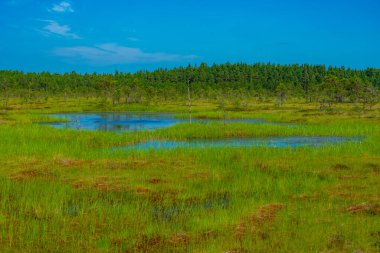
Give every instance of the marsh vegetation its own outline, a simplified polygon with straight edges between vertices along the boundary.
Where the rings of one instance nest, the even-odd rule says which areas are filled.
[[[221,94],[240,91],[231,87],[226,89],[204,85],[195,79],[191,82],[192,92],[191,103],[192,121],[190,125],[186,82],[182,93],[164,85],[162,95],[136,95],[144,87],[138,85],[128,91],[128,98],[121,92],[119,100],[113,88],[97,90],[89,83],[88,97],[69,86],[58,86],[56,94],[49,85],[55,80],[74,77],[70,74],[65,76],[55,75],[46,79],[47,90],[36,89],[34,85],[44,83],[26,81],[21,85],[30,85],[30,92],[25,98],[25,88],[16,89],[13,83],[9,83],[0,115],[0,247],[2,251],[53,252],[380,252],[380,107],[374,100],[363,107],[345,90],[344,97],[334,96],[323,102],[312,97],[311,88],[299,96],[288,93],[288,88],[252,89],[252,93],[243,92],[244,98],[231,95],[222,98]],[[334,141],[322,145],[285,145],[281,147],[262,145],[175,146],[169,149],[125,149],[125,147],[155,141],[166,143],[215,142],[223,140],[263,140],[303,138],[318,140],[326,138]],[[99,125],[118,119],[139,124],[156,122],[157,118],[144,119],[131,117],[136,111],[156,115],[165,115],[158,128],[140,128],[136,131],[124,131],[132,128],[115,127],[117,131],[99,131],[100,127],[71,127],[70,122],[84,120],[61,115],[91,116],[92,122]],[[371,87],[379,87],[374,73],[354,71],[366,84],[371,77]],[[136,73],[136,82],[142,81],[139,76],[154,78],[160,72],[165,79],[178,80],[159,71],[154,74]],[[13,73],[16,81],[22,83],[20,77],[32,80],[37,75]],[[108,76],[94,77],[84,75],[82,80],[107,80]],[[220,93],[203,97],[198,90]],[[225,80],[222,82],[240,83],[240,79]],[[69,127],[58,128],[46,123]],[[256,91],[267,95],[253,95]],[[103,84],[120,84],[102,81]]]

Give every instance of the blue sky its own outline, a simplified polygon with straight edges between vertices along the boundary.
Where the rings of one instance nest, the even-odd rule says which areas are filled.
[[[248,63],[267,62],[283,64],[297,63],[322,64],[338,66],[344,65],[353,68],[380,67],[380,0],[287,0],[265,0],[261,1],[237,0],[232,1],[216,0],[191,1],[171,0],[117,0],[111,1],[89,0],[0,0],[0,69],[13,69],[26,71],[79,72],[112,72],[116,69],[123,71],[150,70],[161,67],[169,68],[182,65],[205,63],[244,62]]]

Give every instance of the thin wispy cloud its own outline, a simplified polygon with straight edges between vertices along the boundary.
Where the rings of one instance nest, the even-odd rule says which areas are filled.
[[[75,63],[83,63],[100,66],[137,63],[146,63],[169,62],[183,62],[190,61],[198,57],[194,55],[184,55],[164,53],[163,52],[151,53],[145,52],[138,48],[123,46],[113,43],[92,46],[61,47],[54,50],[54,54],[58,56],[63,57]]]
[[[139,38],[133,37],[128,37],[127,39],[132,42],[136,42],[140,40]]]
[[[74,12],[74,10],[69,2],[63,1],[58,4],[53,5],[53,6],[50,10],[50,11],[62,13],[68,12],[70,13]]]
[[[0,4],[5,3],[5,5],[11,6],[14,7],[24,5],[29,3],[33,1],[31,0],[2,0],[4,1],[0,1]]]
[[[51,20],[43,20],[48,24],[44,26],[42,32],[47,35],[57,35],[63,37],[75,39],[80,39],[80,36],[72,32],[70,26],[66,25],[60,25],[57,21]]]
[[[18,4],[18,1],[14,0],[8,0],[10,1],[6,1],[6,4],[10,5],[14,5]]]

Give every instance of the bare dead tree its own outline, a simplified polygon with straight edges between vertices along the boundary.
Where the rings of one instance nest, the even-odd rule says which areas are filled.
[[[188,98],[188,105],[189,119],[190,125],[192,122],[192,115],[191,100],[190,88],[191,80],[192,79],[188,78],[187,81]]]

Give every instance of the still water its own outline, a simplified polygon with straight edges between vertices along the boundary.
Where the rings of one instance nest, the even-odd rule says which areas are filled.
[[[292,147],[309,146],[314,147],[332,145],[347,142],[357,142],[361,140],[361,138],[355,137],[300,137],[295,136],[291,137],[274,137],[252,138],[233,138],[229,139],[207,140],[170,141],[162,140],[153,140],[124,147],[118,148],[116,149],[133,150],[165,149],[180,148],[197,148],[220,147],[275,147],[279,148],[286,147]]]
[[[128,112],[126,113],[79,113],[53,114],[52,116],[65,119],[68,122],[44,123],[59,128],[66,128],[82,130],[92,130],[113,131],[117,132],[151,130],[166,128],[179,123],[188,122],[188,119],[183,119],[175,118],[173,114],[167,113],[150,113]],[[275,137],[253,138],[235,138],[212,140],[205,139],[197,140],[178,141],[158,140],[154,140],[118,148],[115,149],[134,150],[162,149],[183,148],[229,147],[288,147],[311,146],[315,147],[320,146],[333,145],[350,141],[359,142],[361,139],[357,137],[352,137],[348,138],[344,137],[304,137],[297,136],[293,137]],[[260,119],[228,119],[226,123],[238,122],[258,124],[283,124],[281,123],[270,123]],[[194,122],[203,123],[218,121],[224,122],[223,120],[209,119],[194,119]]]
[[[114,131],[125,131],[154,130],[157,129],[166,128],[179,123],[188,122],[188,119],[183,119],[175,118],[173,114],[165,113],[150,113],[129,112],[125,113],[85,113],[53,114],[52,116],[65,119],[68,122],[43,123],[58,128],[67,128],[81,130],[91,130]],[[232,122],[261,123],[267,123],[263,120],[259,119],[230,119],[225,122]],[[203,119],[195,119],[192,121],[197,122],[224,121],[223,120]]]

